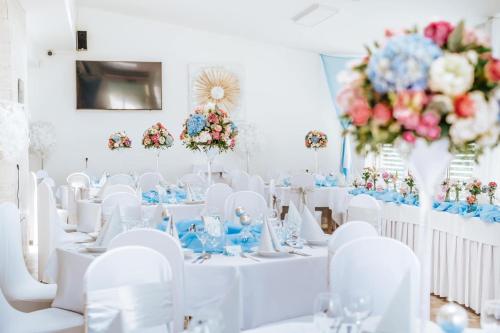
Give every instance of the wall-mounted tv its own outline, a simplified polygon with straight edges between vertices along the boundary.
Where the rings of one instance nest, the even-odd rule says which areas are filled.
[[[141,62],[119,61],[76,61],[77,87],[77,109],[122,110],[162,110],[162,66],[161,62]]]

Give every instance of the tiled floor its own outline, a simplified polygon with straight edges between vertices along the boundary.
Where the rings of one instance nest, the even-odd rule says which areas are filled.
[[[28,256],[27,261],[27,265],[29,270],[33,276],[37,279],[37,252],[35,247],[30,247]],[[440,307],[447,303],[446,299],[442,298],[432,295],[431,298],[431,320],[435,322],[435,319]],[[480,320],[479,316],[469,309],[466,308],[469,316],[469,328],[480,328]]]

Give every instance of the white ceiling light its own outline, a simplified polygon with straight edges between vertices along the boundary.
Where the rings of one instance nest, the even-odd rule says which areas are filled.
[[[323,22],[338,13],[338,9],[328,6],[317,3],[308,7],[293,17],[292,20],[296,23],[308,27],[313,27]]]

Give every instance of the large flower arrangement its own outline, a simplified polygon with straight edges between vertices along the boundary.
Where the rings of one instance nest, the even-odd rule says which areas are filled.
[[[305,144],[306,148],[314,149],[325,148],[327,147],[328,139],[327,135],[324,133],[320,131],[316,130],[311,130],[306,134],[305,139]]]
[[[499,102],[500,98],[500,60],[493,58],[489,44],[475,31],[466,29],[462,21],[456,27],[447,22],[436,22],[428,25],[422,34],[415,29],[399,34],[387,33],[387,39],[373,50],[368,49],[368,55],[360,62],[338,77],[345,86],[338,96],[338,101],[344,113],[344,118],[350,121],[352,125],[348,130],[356,138],[358,151],[377,151],[381,143],[392,143],[400,139],[413,144],[419,137],[431,142],[444,138],[449,140],[449,151],[465,151],[470,143],[476,143],[476,151],[479,155],[484,148],[497,145],[500,138]]]
[[[223,110],[216,105],[210,103],[202,107],[197,107],[194,112],[188,117],[183,126],[183,130],[180,137],[184,145],[190,150],[207,152],[212,149],[216,149],[220,152],[223,152],[234,149],[238,132],[236,125],[231,121],[229,115]]]
[[[144,132],[142,141],[142,145],[147,149],[152,149],[150,148],[159,149],[166,149],[172,146],[174,141],[173,137],[162,123],[158,122],[153,125]]]
[[[108,148],[111,150],[115,150],[127,148],[131,148],[132,143],[130,139],[126,134],[124,131],[119,131],[110,135],[110,136],[108,140]]]

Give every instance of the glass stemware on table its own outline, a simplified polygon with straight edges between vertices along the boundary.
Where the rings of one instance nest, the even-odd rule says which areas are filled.
[[[480,321],[481,321],[481,327],[485,333],[496,333],[500,332],[500,300],[490,300],[485,302],[482,309]]]
[[[360,333],[363,322],[369,317],[372,312],[373,308],[372,300],[371,296],[368,292],[364,291],[353,291],[348,297],[343,307],[346,318],[353,322],[354,322],[356,328],[355,333]]]

